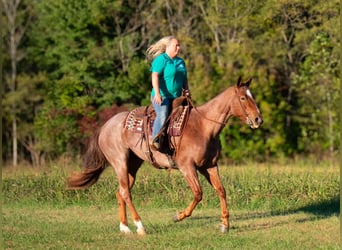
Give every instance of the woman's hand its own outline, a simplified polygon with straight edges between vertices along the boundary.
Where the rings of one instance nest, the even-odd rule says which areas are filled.
[[[184,89],[186,90],[183,90],[183,96],[191,98],[191,94],[189,90],[188,89]]]
[[[155,96],[153,97],[153,101],[155,104],[159,104],[159,106],[162,102],[162,98],[160,94],[155,93]]]

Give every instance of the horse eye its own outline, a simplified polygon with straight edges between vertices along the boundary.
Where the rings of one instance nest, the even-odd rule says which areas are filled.
[[[245,101],[247,99],[245,98],[247,97],[244,96],[240,97],[241,102],[242,101]]]

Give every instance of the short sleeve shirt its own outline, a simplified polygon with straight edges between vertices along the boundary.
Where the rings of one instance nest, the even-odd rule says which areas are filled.
[[[162,97],[167,98],[171,98],[173,99],[181,96],[182,92],[183,84],[187,76],[187,72],[184,60],[178,57],[171,59],[165,52],[159,55],[152,61],[152,65],[150,71],[158,73],[159,77],[159,83],[160,93]],[[154,97],[155,93],[153,88],[151,95]]]

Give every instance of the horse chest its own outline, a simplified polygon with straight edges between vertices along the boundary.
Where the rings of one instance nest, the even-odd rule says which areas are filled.
[[[195,143],[192,143],[192,146],[186,145],[186,143],[182,144],[182,149],[179,150],[179,154],[184,154],[188,156],[191,156],[193,161],[198,167],[205,166],[211,166],[216,165],[216,164],[218,160],[221,148],[220,142],[217,140],[212,140],[199,137],[197,137]]]

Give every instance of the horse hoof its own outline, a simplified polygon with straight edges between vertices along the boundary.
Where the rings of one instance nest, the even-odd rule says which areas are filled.
[[[144,228],[139,229],[137,230],[137,234],[142,236],[146,235],[146,232]]]
[[[175,214],[173,218],[174,223],[175,222],[179,222],[178,215],[179,214]]]
[[[220,226],[220,232],[224,234],[228,232],[229,231],[229,227],[226,226],[222,224]]]

